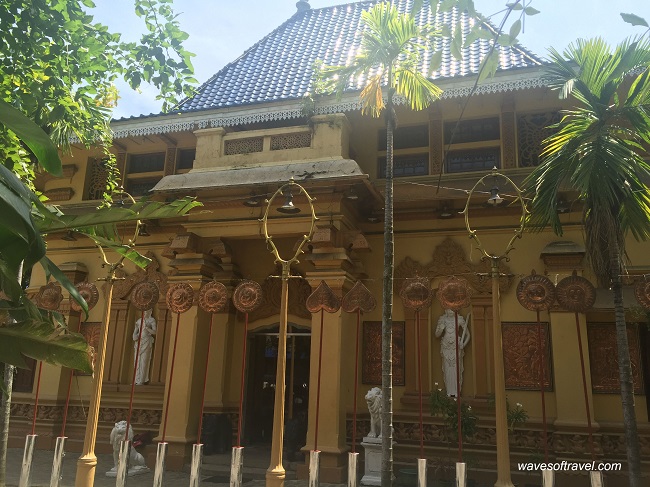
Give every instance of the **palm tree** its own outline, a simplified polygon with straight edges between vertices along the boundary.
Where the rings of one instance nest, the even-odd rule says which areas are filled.
[[[630,233],[638,240],[647,240],[650,235],[650,193],[647,184],[650,179],[650,165],[642,158],[646,154],[643,145],[650,143],[650,43],[644,39],[626,40],[613,50],[600,38],[589,40],[579,40],[572,44],[561,54],[554,50],[549,51],[552,63],[549,69],[553,88],[560,90],[560,97],[570,99],[574,107],[563,112],[563,118],[555,127],[556,133],[545,140],[540,164],[523,183],[533,198],[530,223],[536,232],[550,224],[557,235],[562,235],[562,226],[557,211],[557,195],[560,190],[575,191],[583,205],[583,218],[587,255],[600,286],[613,290],[619,371],[627,453],[631,486],[640,487],[640,455],[635,414],[630,359],[622,294],[621,275],[624,263],[626,234]]]
[[[360,95],[363,114],[369,112],[376,118],[385,110],[387,140],[386,149],[383,293],[382,322],[382,389],[383,399],[381,424],[382,438],[382,456],[381,481],[383,486],[392,486],[392,315],[394,256],[393,217],[393,133],[396,123],[393,105],[395,93],[403,96],[414,110],[422,110],[438,98],[443,91],[417,69],[422,51],[435,33],[430,27],[418,27],[412,15],[402,14],[390,3],[383,2],[362,13],[363,29],[360,51],[348,66],[324,67],[324,78],[337,93],[342,93],[354,77],[367,76],[367,83]],[[383,87],[387,87],[388,94],[384,103]]]

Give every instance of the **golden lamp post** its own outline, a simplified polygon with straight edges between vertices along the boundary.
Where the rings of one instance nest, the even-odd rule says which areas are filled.
[[[121,256],[115,263],[109,262],[106,254],[100,245],[97,245],[101,253],[103,262],[102,267],[108,268],[106,277],[97,279],[107,283],[104,307],[104,318],[101,324],[98,346],[95,357],[95,364],[90,401],[88,407],[88,414],[82,454],[77,463],[75,487],[93,487],[97,463],[97,458],[94,451],[96,440],[105,361],[106,346],[114,282],[121,279],[115,275],[117,270],[122,267],[125,256]],[[128,246],[133,248],[141,227],[141,221],[137,220],[133,238],[129,241]],[[120,194],[127,197],[131,203],[135,203],[133,196],[121,190]]]
[[[471,239],[475,240],[478,249],[483,255],[483,259],[489,260],[491,265],[490,276],[492,283],[493,333],[494,379],[497,463],[497,480],[494,487],[513,487],[510,470],[510,463],[504,369],[504,365],[500,308],[499,282],[500,276],[499,265],[501,260],[509,260],[508,255],[514,248],[514,241],[522,237],[527,209],[520,190],[513,181],[493,168],[491,173],[481,178],[469,192],[465,208],[461,213],[465,215],[465,223]],[[469,216],[469,208],[472,195],[485,178],[494,178],[494,184],[490,191],[491,195],[487,202],[491,206],[498,207],[505,201],[499,194],[497,183],[499,177],[504,178],[515,190],[522,207],[521,220],[519,226],[501,254],[492,254],[486,251],[482,245],[475,230],[470,227]]]
[[[315,229],[315,224],[317,220],[312,199],[305,189],[291,178],[289,182],[279,188],[269,200],[262,221],[266,242],[275,258],[275,262],[281,264],[281,277],[282,281],[280,318],[276,378],[273,427],[270,465],[266,473],[267,487],[284,487],[285,474],[282,459],[284,422],[286,359],[286,344],[288,313],[288,285],[291,265],[298,262],[298,256],[303,252],[302,247],[311,240]],[[269,213],[273,200],[280,195],[284,195],[286,199],[285,204],[276,210],[282,213],[289,214],[298,214],[301,210],[293,204],[293,194],[295,190],[305,195],[311,211],[311,220],[309,232],[303,236],[292,257],[287,260],[281,258],[278,250],[268,229],[268,221]]]

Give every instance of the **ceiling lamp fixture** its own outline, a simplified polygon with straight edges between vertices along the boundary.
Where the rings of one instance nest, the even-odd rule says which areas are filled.
[[[77,239],[74,235],[74,233],[72,230],[68,230],[64,236],[60,238],[62,239],[62,240],[70,242],[77,241]]]
[[[494,207],[500,206],[505,200],[499,195],[499,189],[497,183],[497,177],[495,174],[494,179],[494,186],[490,189],[491,197],[487,200],[487,204]],[[496,167],[494,167],[492,171],[497,171]]]
[[[351,187],[344,195],[346,199],[351,200],[358,200],[359,198],[359,196],[355,190],[354,187]]]
[[[151,234],[147,231],[147,227],[146,223],[142,223],[139,225],[138,232],[138,236],[145,237],[151,236],[149,235]]]
[[[243,204],[247,207],[260,207],[262,204],[262,200],[260,196],[255,195],[255,193],[251,193],[251,194],[248,199],[245,200]]]
[[[284,194],[286,199],[285,204],[278,208],[277,209],[278,212],[286,214],[295,214],[300,213],[301,210],[293,204],[293,196],[290,190],[287,189]]]
[[[448,204],[444,203],[441,207],[439,214],[439,218],[442,219],[449,219],[454,217],[454,214],[453,209],[450,208]]]

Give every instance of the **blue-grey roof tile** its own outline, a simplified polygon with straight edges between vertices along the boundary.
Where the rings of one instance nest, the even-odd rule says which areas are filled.
[[[371,0],[318,9],[312,9],[297,13],[249,49],[236,60],[224,67],[199,88],[196,95],[182,102],[176,111],[183,112],[237,106],[288,99],[300,98],[310,89],[313,63],[318,60],[327,65],[342,65],[356,55],[360,46],[361,12],[376,4],[378,0]],[[442,67],[432,75],[434,79],[477,74],[482,57],[490,50],[490,41],[478,39],[469,47],[462,49],[463,57],[460,61],[450,55],[450,39],[446,38],[436,42],[436,48],[443,48]],[[499,69],[503,70],[541,65],[543,60],[520,45],[513,47],[496,46],[501,51]],[[465,35],[469,32],[471,21],[468,16],[455,10],[438,14],[437,19],[433,18],[427,2],[417,17],[418,24],[449,23],[452,33],[458,21]],[[411,8],[412,0],[393,0],[401,13]],[[424,53],[421,72],[428,72],[431,53]],[[360,89],[365,83],[365,78],[361,78],[350,84],[350,89]]]

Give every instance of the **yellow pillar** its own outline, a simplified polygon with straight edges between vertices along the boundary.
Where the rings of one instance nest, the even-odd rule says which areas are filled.
[[[355,345],[356,316],[339,310],[335,313],[323,313],[323,349],[318,440],[318,448],[321,452],[320,459],[320,481],[330,483],[344,483],[347,475],[347,460],[346,415],[348,398],[353,392],[354,343]],[[310,361],[310,374],[307,443],[304,450],[308,451],[314,449],[319,350],[321,327],[321,312],[312,315],[312,327]],[[341,297],[351,286],[344,271],[306,273],[313,290],[324,280],[337,296]],[[308,475],[308,456],[305,464],[299,466],[298,476],[305,479]]]
[[[196,304],[192,308],[178,317],[176,313],[172,313],[164,398],[162,415],[163,421],[156,441],[162,441],[162,433],[165,428],[165,441],[169,444],[166,460],[166,468],[170,470],[180,470],[191,458],[192,445],[197,441],[199,419],[209,332],[210,316]],[[185,246],[179,245],[174,249],[178,252],[170,264],[176,271],[175,275],[169,279],[170,286],[177,282],[189,282],[197,292],[202,284],[216,275],[220,278],[231,278],[230,273],[225,273],[214,255],[196,253],[196,248],[202,244],[196,237],[177,236],[174,241],[185,242]],[[227,309],[213,316],[213,342],[227,335],[230,318]],[[209,371],[207,376],[216,378],[217,395],[216,402],[221,402],[224,389],[224,371],[222,367],[221,370]],[[171,366],[177,322],[179,327],[174,365],[173,379],[170,387]],[[221,343],[219,348],[211,350],[211,356],[224,354],[226,343]],[[167,419],[166,430],[164,423],[165,415]]]

